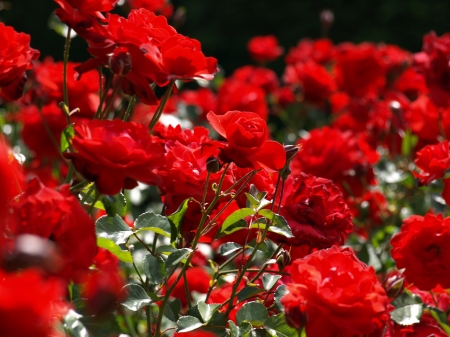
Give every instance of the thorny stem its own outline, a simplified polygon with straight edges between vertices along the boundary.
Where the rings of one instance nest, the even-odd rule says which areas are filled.
[[[167,290],[160,307],[155,329],[155,337],[160,337],[161,333],[160,331],[164,309],[167,303],[171,293],[172,293],[178,283],[185,273],[191,261],[194,256],[194,252],[197,246],[197,244],[201,236],[201,230],[203,226],[206,221],[208,216],[213,209],[215,205],[218,201],[221,195],[221,189],[228,169],[231,163],[228,163],[224,170],[224,171],[217,187],[216,194],[213,200],[209,206],[206,212],[202,215],[197,232],[192,244],[192,251],[187,258],[185,263],[182,268],[182,269],[173,283]]]

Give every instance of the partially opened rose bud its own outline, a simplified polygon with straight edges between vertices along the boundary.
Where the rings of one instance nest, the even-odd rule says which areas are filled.
[[[27,234],[16,236],[13,252],[6,253],[3,259],[3,268],[8,271],[14,271],[33,267],[37,267],[50,274],[57,273],[62,269],[62,261],[54,242],[38,236]]]
[[[403,291],[404,287],[404,277],[397,271],[393,271],[395,272],[390,272],[383,283],[383,287],[384,287],[389,298],[394,298],[396,297]]]
[[[328,29],[333,24],[334,20],[334,16],[333,12],[327,9],[324,9],[320,14],[320,20],[321,24],[324,29]]]
[[[110,69],[114,74],[123,75],[127,74],[131,71],[132,65],[131,55],[129,53],[127,48],[123,47],[118,47],[120,48],[116,48],[112,54],[108,55],[109,57],[108,64]]]
[[[214,157],[209,157],[206,162],[207,170],[210,173],[215,173],[219,171],[220,169],[220,163],[218,159]]]
[[[291,257],[288,251],[282,249],[278,255],[277,254],[276,260],[279,270],[280,271],[281,271],[287,266],[291,263]]]
[[[286,153],[286,161],[287,163],[291,161],[298,152],[300,148],[298,145],[286,145],[285,144],[284,149]]]

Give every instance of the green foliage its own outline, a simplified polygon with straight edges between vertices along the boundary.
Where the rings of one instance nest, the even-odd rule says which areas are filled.
[[[159,284],[163,283],[166,276],[165,268],[165,264],[164,260],[160,257],[156,257],[148,253],[143,260],[143,270],[146,276],[149,283],[152,284]]]
[[[75,133],[74,128],[74,124],[70,124],[65,128],[61,134],[60,143],[60,149],[62,153],[66,151],[70,146],[71,143],[70,142],[73,137],[74,137]]]
[[[262,326],[268,317],[268,313],[266,307],[262,303],[256,302],[248,302],[242,306],[239,310],[236,315],[236,320],[238,324],[240,324],[245,321],[250,323],[254,326],[258,327]]]
[[[149,305],[152,301],[151,299],[145,291],[140,285],[136,284],[129,284],[124,286],[123,291],[127,291],[128,297],[122,304],[124,306],[128,309],[132,311],[137,311],[145,306]]]

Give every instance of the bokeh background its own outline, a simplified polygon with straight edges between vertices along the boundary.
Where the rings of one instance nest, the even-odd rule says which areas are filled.
[[[272,34],[276,35],[280,42],[287,50],[301,39],[307,37],[316,38],[322,35],[319,13],[326,8],[334,12],[334,23],[327,35],[336,43],[347,41],[358,43],[364,41],[382,42],[397,45],[415,53],[421,49],[423,35],[433,29],[440,35],[450,30],[450,1],[434,0],[335,0],[320,1],[315,0],[287,0],[283,1],[263,0],[172,0],[175,9],[185,8],[185,22],[177,28],[180,33],[200,40],[205,55],[217,57],[226,74],[230,74],[235,68],[251,62],[246,50],[246,43],[252,36]],[[30,34],[32,38],[31,46],[41,51],[41,58],[50,55],[56,60],[62,60],[63,54],[64,38],[48,28],[51,14],[58,6],[51,0],[16,0],[0,1],[0,20],[13,27],[18,31]],[[84,61],[88,56],[85,42],[76,37],[72,42],[71,61]],[[281,59],[270,67],[278,72],[282,70],[283,62]],[[125,7],[119,7],[115,12],[126,16]]]

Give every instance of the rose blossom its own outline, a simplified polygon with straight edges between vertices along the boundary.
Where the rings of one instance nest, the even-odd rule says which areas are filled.
[[[212,126],[222,137],[226,138],[228,142],[222,149],[221,156],[224,161],[231,161],[240,167],[253,168],[262,168],[274,171],[282,169],[286,162],[285,152],[283,146],[277,142],[269,140],[268,129],[265,121],[255,113],[251,112],[230,111],[223,115],[217,115],[213,112],[208,113],[207,118]]]
[[[422,172],[420,173],[413,172],[414,176],[418,179],[420,185],[427,185],[434,180],[444,177],[445,173],[450,167],[450,153],[448,140],[434,145],[430,145],[426,146],[416,153],[417,158],[414,161],[418,168],[420,168]]]
[[[249,40],[247,47],[251,57],[257,62],[268,62],[273,61],[283,54],[283,47],[279,46],[277,38],[273,35],[269,35],[267,36],[256,36]]]
[[[317,251],[301,259],[294,261],[291,268],[292,282],[287,287],[289,292],[280,300],[284,306],[287,320],[295,320],[306,315],[307,319],[306,326],[306,333],[308,337],[361,337],[369,334],[379,328],[383,327],[387,319],[388,299],[383,288],[377,279],[373,268],[366,265],[357,259],[353,251],[349,248],[339,248],[335,246],[328,249]]]
[[[154,143],[149,133],[148,128],[143,125],[132,122],[125,122],[117,119],[112,121],[108,120],[94,120],[75,125],[75,136],[72,140],[74,152],[65,154],[66,157],[72,160],[76,168],[90,181],[95,181],[98,191],[103,194],[115,195],[123,188],[133,188],[137,186],[137,181],[154,184],[160,180],[152,170],[165,164],[164,150],[161,144]]]
[[[95,226],[92,220],[80,204],[76,197],[70,194],[69,185],[63,185],[59,191],[43,186],[37,179],[33,179],[28,185],[25,191],[17,198],[10,202],[10,206],[13,211],[8,225],[13,235],[32,234],[55,241],[65,263],[62,270],[57,274],[68,279],[73,279],[76,283],[86,273],[97,252]]]
[[[404,220],[400,232],[391,239],[391,243],[392,247],[391,254],[396,263],[398,269],[405,268],[404,274],[407,281],[413,284],[422,290],[430,290],[439,284],[445,288],[450,288],[450,272],[448,267],[450,264],[450,249],[448,243],[450,239],[450,217],[445,218],[441,215],[426,214],[425,217],[414,215]]]
[[[287,239],[279,235],[272,236],[278,241],[298,246],[299,245],[306,244],[312,247],[327,248],[335,244],[341,245],[344,243],[345,235],[350,233],[353,228],[351,216],[349,209],[343,200],[342,193],[330,180],[302,173],[297,176],[289,176],[286,182],[286,188],[285,195],[280,213],[285,218],[292,230],[294,238]]]
[[[0,80],[1,96],[11,100],[19,99],[22,95],[23,89],[26,79],[25,71],[32,68],[32,61],[37,59],[40,53],[37,50],[30,48],[30,36],[26,34],[16,32],[13,28],[0,23]]]

